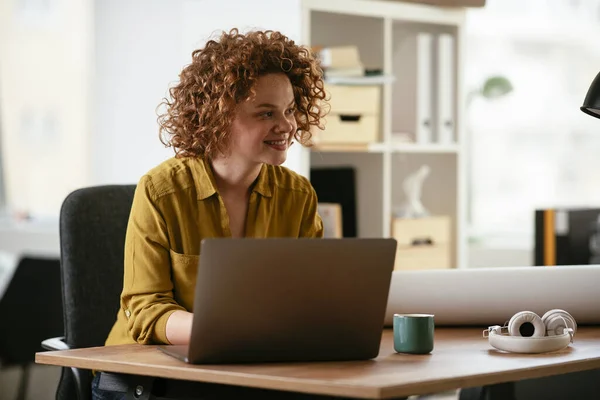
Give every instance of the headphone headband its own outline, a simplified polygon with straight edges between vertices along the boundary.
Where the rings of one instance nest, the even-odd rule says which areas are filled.
[[[572,329],[566,329],[564,334],[544,337],[530,337],[510,336],[496,333],[496,331],[491,331],[489,335],[489,344],[493,347],[499,350],[516,353],[536,354],[561,350],[565,348],[572,342],[573,338]]]

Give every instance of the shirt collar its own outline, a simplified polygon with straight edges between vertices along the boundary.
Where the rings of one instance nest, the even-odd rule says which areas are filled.
[[[212,168],[208,160],[199,157],[195,161],[195,166],[192,170],[196,187],[197,195],[197,200],[203,200],[217,193],[217,188]],[[272,196],[270,171],[267,165],[263,164],[260,172],[253,186],[252,190],[260,194],[265,197],[270,197]]]
[[[271,197],[272,195],[271,175],[270,170],[271,170],[268,165],[263,163],[261,170],[252,190],[260,194],[264,197]]]

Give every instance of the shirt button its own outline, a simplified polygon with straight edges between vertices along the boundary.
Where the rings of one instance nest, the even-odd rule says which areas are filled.
[[[130,310],[126,309],[128,310],[125,310],[125,314],[127,318],[129,318],[131,314]]]

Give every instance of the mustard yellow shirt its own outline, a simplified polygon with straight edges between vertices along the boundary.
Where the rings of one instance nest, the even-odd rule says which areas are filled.
[[[131,343],[154,344],[169,343],[166,337],[166,321],[175,310],[193,311],[194,294],[201,239],[213,237],[230,237],[229,221],[223,201],[217,191],[210,164],[201,158],[172,158],[151,170],[139,180],[135,193],[126,234],[124,268],[124,284],[116,321],[106,341],[106,345]],[[245,237],[323,237],[323,222],[317,212],[317,196],[310,182],[304,177],[284,167],[264,164],[250,194],[245,231]]]

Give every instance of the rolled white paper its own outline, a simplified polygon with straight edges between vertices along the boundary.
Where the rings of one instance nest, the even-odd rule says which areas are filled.
[[[570,313],[579,324],[600,324],[600,265],[570,265],[572,266],[532,267],[507,267],[411,271],[393,271],[385,319],[385,326],[393,326],[393,313],[423,313],[434,314],[435,325],[470,325],[485,326],[505,323],[517,312],[526,310],[535,312],[541,317],[546,311],[556,308],[562,309]]]

